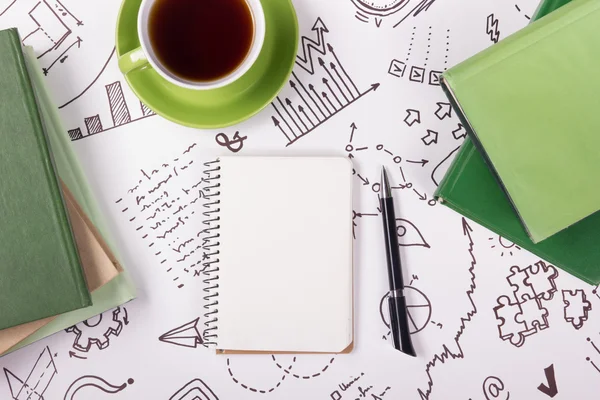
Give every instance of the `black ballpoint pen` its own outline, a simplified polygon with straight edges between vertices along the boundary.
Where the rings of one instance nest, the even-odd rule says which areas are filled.
[[[412,342],[408,322],[408,318],[404,293],[404,283],[402,273],[396,222],[393,199],[390,186],[385,167],[382,167],[381,180],[381,196],[380,203],[383,221],[389,282],[390,290],[388,300],[390,315],[390,327],[392,334],[394,347],[398,350],[415,358],[416,354]]]

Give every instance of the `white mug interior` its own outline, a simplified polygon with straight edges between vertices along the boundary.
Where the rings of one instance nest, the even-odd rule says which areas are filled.
[[[213,89],[224,86],[233,82],[245,74],[255,62],[259,55],[263,45],[266,30],[264,12],[260,0],[244,0],[247,4],[251,12],[254,28],[253,30],[254,34],[251,47],[242,63],[233,71],[229,74],[217,80],[202,82],[192,81],[178,76],[169,71],[160,61],[156,55],[150,41],[149,32],[149,18],[152,7],[157,0],[143,0],[140,9],[138,16],[138,34],[142,49],[152,67],[164,78],[174,84],[188,89],[203,90]]]

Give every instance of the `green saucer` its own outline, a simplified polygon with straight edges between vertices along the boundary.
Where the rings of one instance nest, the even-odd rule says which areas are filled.
[[[266,33],[263,47],[257,61],[245,75],[228,85],[220,88],[209,90],[194,90],[182,88],[171,83],[163,78],[150,67],[138,69],[128,73],[125,78],[131,88],[141,101],[158,114],[169,120],[185,126],[208,129],[225,127],[238,123],[256,114],[272,101],[287,81],[294,66],[298,43],[298,22],[291,0],[262,0],[266,24]],[[137,31],[137,23],[138,11],[142,0],[124,0],[118,17],[116,35],[116,50],[118,57],[140,46]]]

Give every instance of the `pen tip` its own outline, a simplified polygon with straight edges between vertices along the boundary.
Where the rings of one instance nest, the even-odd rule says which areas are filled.
[[[391,192],[391,190],[385,166],[382,166],[381,175],[381,188],[383,195],[383,197],[387,198],[392,197]]]

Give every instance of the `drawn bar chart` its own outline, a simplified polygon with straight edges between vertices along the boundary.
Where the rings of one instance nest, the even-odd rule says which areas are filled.
[[[141,102],[136,109],[140,116],[135,119],[132,115],[124,94],[122,85],[120,81],[116,81],[105,86],[107,101],[112,121],[112,126],[107,126],[103,124],[100,114],[97,114],[84,118],[85,134],[80,127],[68,130],[68,135],[72,141],[79,140],[94,135],[134,122],[138,121],[156,115],[148,106]]]

